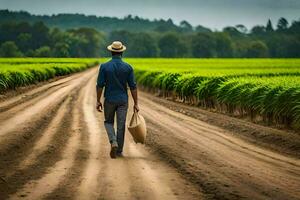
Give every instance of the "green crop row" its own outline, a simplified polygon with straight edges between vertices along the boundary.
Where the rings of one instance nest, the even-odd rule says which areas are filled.
[[[189,71],[187,70],[176,70],[177,66],[173,67],[147,68],[143,66],[135,65],[135,71],[137,82],[145,88],[154,91],[159,92],[162,96],[171,97],[189,103],[196,104],[200,106],[235,115],[250,116],[252,120],[258,120],[258,118],[269,123],[284,124],[288,126],[300,127],[300,73],[299,60],[294,61],[293,67],[284,66],[280,66],[274,61],[273,68],[257,67],[260,65],[245,67],[245,69],[225,67],[225,69],[213,67],[208,67],[206,71],[201,69]]]
[[[57,76],[61,76],[84,70],[97,64],[97,60],[85,59],[35,59],[31,58],[27,59],[24,58],[20,59],[0,59],[0,93],[9,89],[14,89],[18,87],[27,85],[39,82],[48,80]]]

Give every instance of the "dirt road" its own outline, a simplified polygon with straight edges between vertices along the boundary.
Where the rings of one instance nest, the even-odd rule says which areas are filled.
[[[257,199],[300,199],[300,162],[298,158],[285,156],[249,143],[235,136],[231,133],[221,128],[171,110],[150,99],[148,94],[140,93],[140,104],[141,112],[146,118],[149,131],[147,146],[135,145],[130,136],[127,132],[124,158],[113,160],[109,157],[109,146],[103,123],[103,114],[95,111],[95,84],[97,69],[94,68],[42,86],[25,93],[0,102],[0,199],[131,199]],[[130,105],[129,115],[133,112]]]

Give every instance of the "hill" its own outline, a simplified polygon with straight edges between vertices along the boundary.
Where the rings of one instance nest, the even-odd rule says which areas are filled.
[[[19,22],[24,21],[31,23],[34,23],[40,21],[44,22],[47,26],[52,27],[56,27],[64,30],[69,29],[75,28],[86,27],[93,28],[99,31],[108,32],[119,30],[125,30],[133,32],[144,31],[159,31],[161,32],[173,30],[181,32],[185,32],[193,30],[187,21],[183,21],[179,26],[173,23],[172,19],[165,20],[161,19],[157,20],[153,20],[145,19],[135,16],[129,15],[123,18],[109,17],[99,17],[94,15],[74,14],[70,14],[44,15],[34,15],[29,13],[25,11],[20,11],[0,10],[0,24],[8,22],[15,21]],[[210,31],[209,29],[201,26],[197,26],[197,32],[201,31],[205,32]]]

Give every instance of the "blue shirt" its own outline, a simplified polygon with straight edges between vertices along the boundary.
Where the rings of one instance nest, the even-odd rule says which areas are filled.
[[[106,101],[114,103],[124,103],[128,102],[127,85],[128,84],[131,90],[137,89],[136,88],[136,83],[134,79],[134,75],[133,68],[128,64],[122,61],[121,57],[117,56],[113,56],[111,60],[110,61],[100,65],[99,74],[98,73],[97,83],[97,87],[100,88],[106,87],[105,88],[104,96]]]

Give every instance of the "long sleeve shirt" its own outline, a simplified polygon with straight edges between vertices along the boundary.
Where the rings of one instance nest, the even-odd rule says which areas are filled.
[[[136,88],[136,83],[135,81],[133,68],[127,63],[123,62],[120,56],[113,56],[111,60],[110,61],[100,65],[99,74],[98,73],[97,83],[97,87],[99,88],[103,88],[105,89],[104,93],[105,101],[111,102],[114,103],[124,103],[128,102],[127,84],[131,90],[137,89]]]

